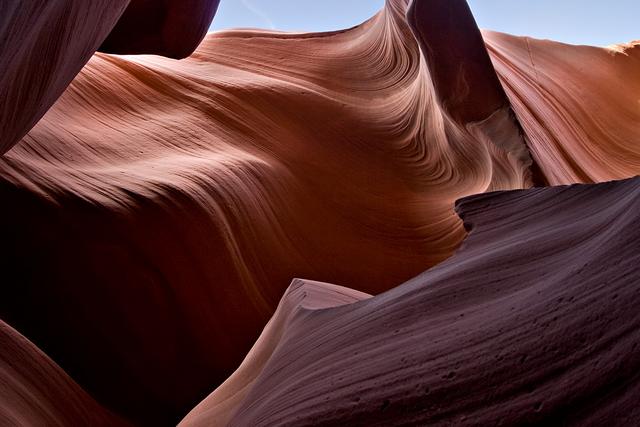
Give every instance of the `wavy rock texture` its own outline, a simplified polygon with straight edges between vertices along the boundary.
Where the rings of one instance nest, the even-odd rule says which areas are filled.
[[[632,335],[617,339],[615,328],[603,329],[611,313],[626,314],[636,295],[623,285],[636,274],[610,278],[618,301],[602,303],[600,317],[590,321],[583,308],[593,295],[605,298],[599,283],[586,281],[590,293],[571,277],[597,272],[591,253],[631,244],[617,226],[631,217],[597,216],[590,222],[582,216],[598,205],[605,213],[637,206],[634,183],[494,195],[461,204],[472,218],[484,202],[500,205],[486,212],[497,224],[478,227],[487,244],[471,239],[455,259],[398,289],[371,299],[364,293],[379,294],[450,257],[467,234],[452,207],[458,198],[488,191],[525,188],[537,183],[565,183],[627,177],[638,173],[637,46],[603,49],[575,47],[485,32],[483,40],[464,1],[390,0],[377,16],[350,30],[318,34],[289,34],[251,30],[214,33],[187,60],[96,54],[39,123],[0,162],[0,198],[10,209],[0,209],[0,269],[4,273],[0,316],[45,352],[101,404],[139,424],[159,425],[175,422],[234,371],[275,309],[277,313],[240,369],[183,421],[187,423],[292,421],[296,410],[309,421],[375,420],[374,410],[382,410],[382,419],[456,421],[459,414],[481,420],[533,421],[566,415],[596,422],[600,414],[572,410],[587,402],[607,416],[628,408],[635,389],[633,372],[625,391],[617,376],[636,368]],[[10,3],[0,21],[0,71],[0,96],[2,122],[17,125],[0,133],[5,151],[30,128],[110,31],[126,3],[75,2],[48,1],[43,12]],[[217,6],[217,1],[137,1],[133,1],[102,47],[105,51],[185,56],[197,45]],[[588,339],[571,343],[577,354],[553,347],[541,353],[536,329],[526,319],[547,325],[551,344],[571,326]],[[526,356],[522,373],[492,349],[511,346]],[[583,354],[601,364],[593,383],[581,384],[576,378],[588,369]],[[601,262],[620,272],[637,257],[637,251]],[[294,276],[351,286],[359,291],[299,280],[277,304]],[[44,79],[31,72],[39,50],[47,50]],[[409,406],[425,404],[420,378],[435,398],[420,415]],[[605,353],[603,338],[628,356]],[[402,349],[394,354],[378,353],[379,340],[388,340],[387,350]],[[576,392],[563,413],[558,402],[568,392]],[[628,87],[613,94],[603,92],[622,80]],[[302,351],[310,342],[326,343],[326,349]],[[21,415],[36,399],[9,409]],[[579,305],[569,307],[551,298],[556,294]],[[572,387],[565,388],[556,368],[565,372]],[[567,242],[586,251],[580,255],[563,247]],[[336,377],[351,359],[350,374]],[[542,260],[554,274],[542,276]],[[298,361],[282,354],[290,346]],[[441,358],[450,348],[467,349]],[[581,255],[590,263],[579,271]],[[353,329],[353,343],[342,333]]]
[[[216,390],[188,414],[181,424],[187,426],[196,426],[227,425],[235,409],[242,401],[263,369],[265,365],[278,347],[284,332],[288,330],[292,320],[304,315],[310,311],[351,304],[371,297],[372,296],[354,290],[329,284],[296,279],[289,288],[271,319],[239,368]]]
[[[182,422],[183,427],[214,424],[219,412],[232,426],[315,425],[632,425],[640,416],[637,404],[640,393],[640,314],[637,309],[640,299],[640,178],[625,181],[486,194],[463,199],[456,207],[470,234],[461,248],[451,259],[383,295],[330,309],[306,303],[307,294],[312,302],[317,294],[334,294],[335,287],[294,282],[265,332],[272,347],[264,348],[259,340],[249,359],[268,358],[257,374],[253,371],[249,390],[243,389],[232,409],[220,406],[220,391],[216,391]]]
[[[293,277],[312,277],[326,282],[344,283],[369,293],[378,293],[449,257],[465,234],[452,208],[456,198],[489,190],[520,188],[530,185],[528,165],[523,159],[520,135],[499,124],[511,121],[505,108],[478,122],[463,124],[447,115],[434,95],[432,80],[405,18],[406,3],[392,0],[377,17],[352,30],[326,34],[287,34],[235,30],[210,36],[192,57],[179,62],[163,58],[96,55],[40,123],[0,163],[0,197],[13,207],[1,213],[0,221],[13,227],[3,229],[0,265],[9,278],[0,305],[0,315],[50,355],[100,402],[140,422],[176,421],[233,371],[254,342]]]
[[[29,341],[5,323],[0,320],[0,425],[7,426],[68,426],[75,425],[98,426],[118,426],[126,424],[100,406],[84,391],[58,366]]]
[[[466,126],[470,123],[483,123],[483,134],[492,142],[517,159],[518,164],[525,166],[528,181],[529,177],[538,185],[546,182],[539,172],[538,166],[533,164],[520,127],[511,108],[509,100],[499,80],[488,53],[482,36],[466,0],[415,0],[410,3],[406,13],[407,20],[418,42],[425,63],[428,69],[434,95],[440,107],[447,115],[462,126]],[[482,136],[476,135],[482,140]]]
[[[123,54],[156,54],[177,59],[186,57],[193,53],[205,36],[210,26],[219,4],[219,0],[132,0],[122,17],[99,49],[104,52]]]
[[[535,160],[549,183],[553,185],[580,182],[588,183],[626,178],[640,173],[640,110],[638,101],[640,97],[640,43],[636,42],[604,48],[568,45],[556,42],[489,32],[485,32],[484,36],[497,71],[526,134],[527,143]]]
[[[114,26],[130,0],[3,0],[0,4],[0,154],[3,154],[16,144],[41,118],[59,97],[97,49]]]

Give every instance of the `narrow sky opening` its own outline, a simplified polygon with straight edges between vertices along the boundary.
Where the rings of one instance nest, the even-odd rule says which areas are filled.
[[[468,0],[480,27],[518,35],[526,35],[536,38],[557,40],[565,43],[604,46],[640,39],[640,28],[637,23],[640,15],[640,1],[636,0],[513,0]]]
[[[637,18],[640,14],[640,1],[632,0],[468,0],[480,27],[520,35],[528,35],[536,38],[551,39],[574,44],[586,44],[603,46],[640,39],[640,30],[637,24]],[[384,0],[222,0],[210,31],[234,28],[253,28],[276,29],[284,31],[329,31],[349,28],[362,22],[372,16],[384,6]]]
[[[217,14],[211,27],[211,31],[233,28],[257,28],[276,29],[284,31],[333,31],[352,27],[363,22],[378,12],[384,5],[384,0],[237,0],[221,0]]]

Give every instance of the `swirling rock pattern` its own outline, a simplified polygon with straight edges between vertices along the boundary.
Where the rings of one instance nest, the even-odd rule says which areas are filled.
[[[273,348],[262,350],[267,358],[231,410],[219,405],[218,391],[210,396],[183,421],[182,426],[210,425],[219,414],[233,426],[316,425],[632,425],[639,419],[640,372],[640,285],[640,178],[612,183],[492,193],[463,199],[456,207],[470,234],[460,250],[449,260],[387,293],[348,305],[326,308],[306,304],[306,294],[313,302],[317,293],[333,294],[336,289],[317,290],[318,285],[295,281],[280,305],[289,309],[285,323],[278,311],[272,321],[279,332],[267,329]],[[251,359],[260,359],[260,347],[251,353]]]
[[[0,155],[9,150],[36,124],[67,87],[71,81],[86,63],[114,26],[130,0],[3,0],[0,4]]]
[[[561,409],[562,389],[543,405],[538,391],[563,385],[549,365],[568,370],[576,358],[552,347],[544,354],[532,350],[534,329],[522,319],[545,320],[557,311],[564,321],[576,309],[575,326],[590,338],[603,331],[600,317],[591,323],[581,309],[552,305],[548,294],[531,296],[546,307],[526,306],[524,296],[577,273],[578,256],[564,246],[568,241],[587,251],[599,236],[612,236],[612,251],[631,245],[616,227],[630,217],[601,216],[588,223],[576,208],[587,199],[602,210],[637,207],[634,183],[494,195],[461,203],[465,212],[482,211],[482,202],[505,206],[487,210],[487,218],[498,216],[495,226],[480,227],[487,244],[471,239],[457,257],[396,290],[371,298],[450,258],[467,234],[453,209],[456,199],[483,192],[627,177],[638,174],[636,45],[602,49],[569,46],[486,32],[483,38],[463,0],[388,0],[383,10],[367,22],[349,30],[315,34],[290,34],[254,30],[228,31],[209,35],[194,54],[182,61],[152,56],[122,57],[97,53],[37,125],[0,162],[0,198],[9,208],[0,209],[0,270],[4,272],[0,316],[51,357],[79,386],[104,406],[136,423],[154,425],[176,422],[236,368],[275,309],[276,313],[241,368],[184,420],[185,425],[228,421],[235,424],[286,421],[372,421],[377,407],[387,420],[405,410],[405,421],[455,421],[454,416],[515,422],[582,415],[573,410],[599,392],[603,417],[628,408],[635,382],[625,392],[612,371],[634,366],[635,349],[605,332],[605,338],[630,355],[627,359],[574,345],[608,368],[591,386],[570,382],[579,399]],[[0,68],[12,71],[0,77],[0,90],[12,94],[0,114],[19,117],[0,137],[3,151],[11,147],[43,114],[98,45],[106,52],[155,53],[174,58],[186,57],[200,41],[217,6],[217,1],[136,1],[118,3],[49,1],[41,20],[61,25],[17,25],[38,19],[33,9],[10,6],[0,17],[0,33],[47,51],[48,80],[40,91],[29,54],[0,37]],[[479,340],[538,355],[525,364],[551,378],[544,388],[536,370],[522,374],[516,382],[497,383],[512,366],[500,359],[494,368],[489,397],[480,397],[481,372],[495,354]],[[293,384],[272,369],[287,360],[281,349],[303,350],[306,333],[338,351],[332,354],[307,350],[299,361],[322,361],[305,381],[295,376],[298,360],[285,367]],[[368,359],[360,350],[388,338],[388,350],[405,348],[414,352],[419,338],[433,340],[421,367],[397,353]],[[428,366],[425,382],[436,398],[420,415],[411,406],[424,404],[393,372],[420,377]],[[345,365],[333,356],[362,361],[351,378],[362,394],[329,409],[336,399],[353,397],[344,377],[315,375]],[[617,82],[629,78],[629,90],[614,99],[596,86],[597,81]],[[609,283],[627,303],[636,297],[625,285],[632,272]],[[587,302],[589,293],[572,281],[561,297]],[[530,284],[513,278],[540,273],[542,259],[555,274]],[[277,304],[294,276],[347,285],[357,291],[317,282],[298,281]],[[612,259],[614,272],[633,261],[638,251]],[[628,306],[609,302],[602,307],[626,316]],[[36,397],[8,410],[22,414],[40,398]],[[539,387],[523,396],[518,382]],[[471,348],[458,328],[470,326]],[[601,114],[577,107],[578,103],[599,107]],[[354,355],[340,353],[337,342],[353,349]],[[604,380],[619,387],[604,395]],[[448,358],[436,359],[448,350],[464,348]],[[598,420],[600,415],[585,411],[584,420]],[[271,385],[281,387],[269,397],[264,395]],[[68,420],[66,412],[46,419]],[[353,343],[339,331],[353,331]],[[472,394],[463,400],[456,393],[470,390]],[[59,42],[74,39],[66,51]],[[555,321],[544,323],[556,335]],[[609,194],[624,197],[616,205]],[[46,49],[47,35],[56,49]],[[368,318],[373,329],[363,331]]]
[[[163,58],[96,55],[40,123],[0,163],[0,197],[13,205],[0,219],[13,227],[2,230],[3,247],[0,264],[10,278],[0,305],[0,314],[51,356],[86,389],[110,407],[137,418],[177,419],[233,371],[251,345],[293,277],[312,277],[323,281],[348,284],[367,293],[378,293],[449,257],[465,235],[452,207],[457,198],[489,190],[520,188],[530,185],[528,166],[520,157],[519,135],[500,126],[510,115],[499,109],[484,121],[464,124],[450,118],[434,95],[432,80],[405,19],[406,3],[394,0],[375,18],[352,30],[326,34],[287,34],[237,30],[210,36],[192,57],[179,62]],[[108,376],[94,366],[109,366]],[[513,153],[504,143],[515,140]]]

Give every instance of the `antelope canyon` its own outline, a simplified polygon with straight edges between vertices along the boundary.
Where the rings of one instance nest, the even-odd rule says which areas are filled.
[[[154,425],[207,426],[392,425],[633,425],[640,422],[640,176],[640,41],[604,47],[578,46],[479,29],[466,0],[387,0],[378,14],[351,29],[314,33],[239,28],[207,33],[221,2],[217,0],[0,0],[0,237],[0,426]]]

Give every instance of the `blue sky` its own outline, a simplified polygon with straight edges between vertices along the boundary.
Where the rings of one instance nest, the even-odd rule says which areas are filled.
[[[606,45],[640,38],[640,26],[637,21],[640,14],[640,0],[468,0],[481,27],[510,33],[557,40],[577,44]],[[384,0],[221,0],[218,13],[210,30],[242,27],[269,28],[290,31],[323,31],[347,28],[359,23],[376,13],[384,5]]]

